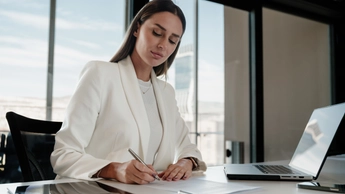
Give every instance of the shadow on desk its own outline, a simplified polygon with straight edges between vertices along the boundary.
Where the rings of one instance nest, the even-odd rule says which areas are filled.
[[[14,192],[13,192],[9,190],[8,193],[23,194],[33,193],[42,194],[71,194],[69,193],[78,194],[84,194],[88,193],[97,194],[107,193],[126,194],[131,194],[131,193],[112,187],[96,182],[90,181],[87,181],[83,182],[64,183],[50,184],[44,184],[38,185],[40,184],[21,186],[17,186]]]

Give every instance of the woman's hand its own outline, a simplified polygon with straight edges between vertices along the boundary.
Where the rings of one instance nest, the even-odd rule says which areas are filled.
[[[153,165],[148,165],[148,167],[147,167],[138,161],[136,160],[132,160],[124,163],[117,163],[113,162],[106,166],[102,169],[99,176],[103,178],[114,179],[118,180],[119,182],[128,183],[146,184],[154,181],[155,180],[153,175],[157,174],[152,166]]]
[[[170,181],[174,181],[181,180],[181,179],[185,180],[191,177],[192,173],[193,164],[191,160],[189,159],[183,159],[185,158],[181,159],[175,164],[173,164],[169,165],[168,169],[167,169],[159,174],[158,176],[162,178],[162,180]]]

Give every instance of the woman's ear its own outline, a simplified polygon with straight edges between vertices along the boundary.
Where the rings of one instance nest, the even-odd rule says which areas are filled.
[[[133,34],[136,38],[138,35],[139,29],[140,31],[140,25],[138,21],[137,23],[137,28],[133,33]]]

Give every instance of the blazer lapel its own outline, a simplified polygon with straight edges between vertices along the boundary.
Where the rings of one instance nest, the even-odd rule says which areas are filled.
[[[155,70],[152,70],[151,75],[151,81],[153,86],[156,99],[159,112],[161,119],[163,130],[163,134],[165,134],[166,133],[164,129],[166,129],[167,125],[166,111],[164,107],[165,107],[164,100],[162,92],[160,88],[161,87],[158,83],[156,75],[154,71]]]
[[[148,146],[150,134],[150,127],[144,103],[141,94],[139,86],[134,67],[131,60],[130,56],[118,62],[119,63],[119,68],[123,89],[125,92],[128,104],[136,122],[137,123],[138,131],[140,138],[141,149],[137,154],[145,160],[147,156]],[[131,148],[134,149],[136,148]]]
[[[158,108],[162,124],[163,130],[163,135],[160,146],[158,150],[157,156],[154,164],[155,168],[157,168],[161,170],[165,170],[165,168],[161,166],[157,166],[157,164],[166,164],[166,162],[160,162],[161,160],[170,161],[172,161],[171,160],[170,156],[174,156],[170,153],[174,153],[174,149],[173,145],[175,144],[169,143],[174,139],[175,135],[171,133],[173,132],[170,128],[171,122],[176,122],[168,115],[172,115],[167,111],[176,111],[174,110],[167,110],[166,106],[170,106],[166,104],[165,103],[165,98],[163,92],[165,86],[159,84],[155,73],[152,69],[151,78],[154,90]]]

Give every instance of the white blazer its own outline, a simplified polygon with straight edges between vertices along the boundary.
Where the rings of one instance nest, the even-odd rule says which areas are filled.
[[[80,79],[74,94],[71,99],[66,111],[66,115],[60,130],[56,135],[56,140],[54,150],[51,155],[51,163],[55,173],[60,177],[69,177],[87,180],[100,169],[112,162],[124,162],[134,159],[127,149],[131,148],[141,157],[145,160],[147,156],[150,127],[145,107],[140,90],[134,67],[129,56],[117,63],[97,61],[92,61],[86,64],[81,73]],[[158,171],[164,170],[171,164],[175,163],[178,159],[186,157],[193,157],[197,158],[199,166],[199,170],[206,171],[206,165],[203,161],[200,153],[195,144],[192,144],[188,136],[188,128],[179,113],[175,97],[175,92],[172,86],[166,82],[158,79],[153,70],[151,76],[152,86],[153,86],[163,127],[163,137],[154,164],[154,168]]]

